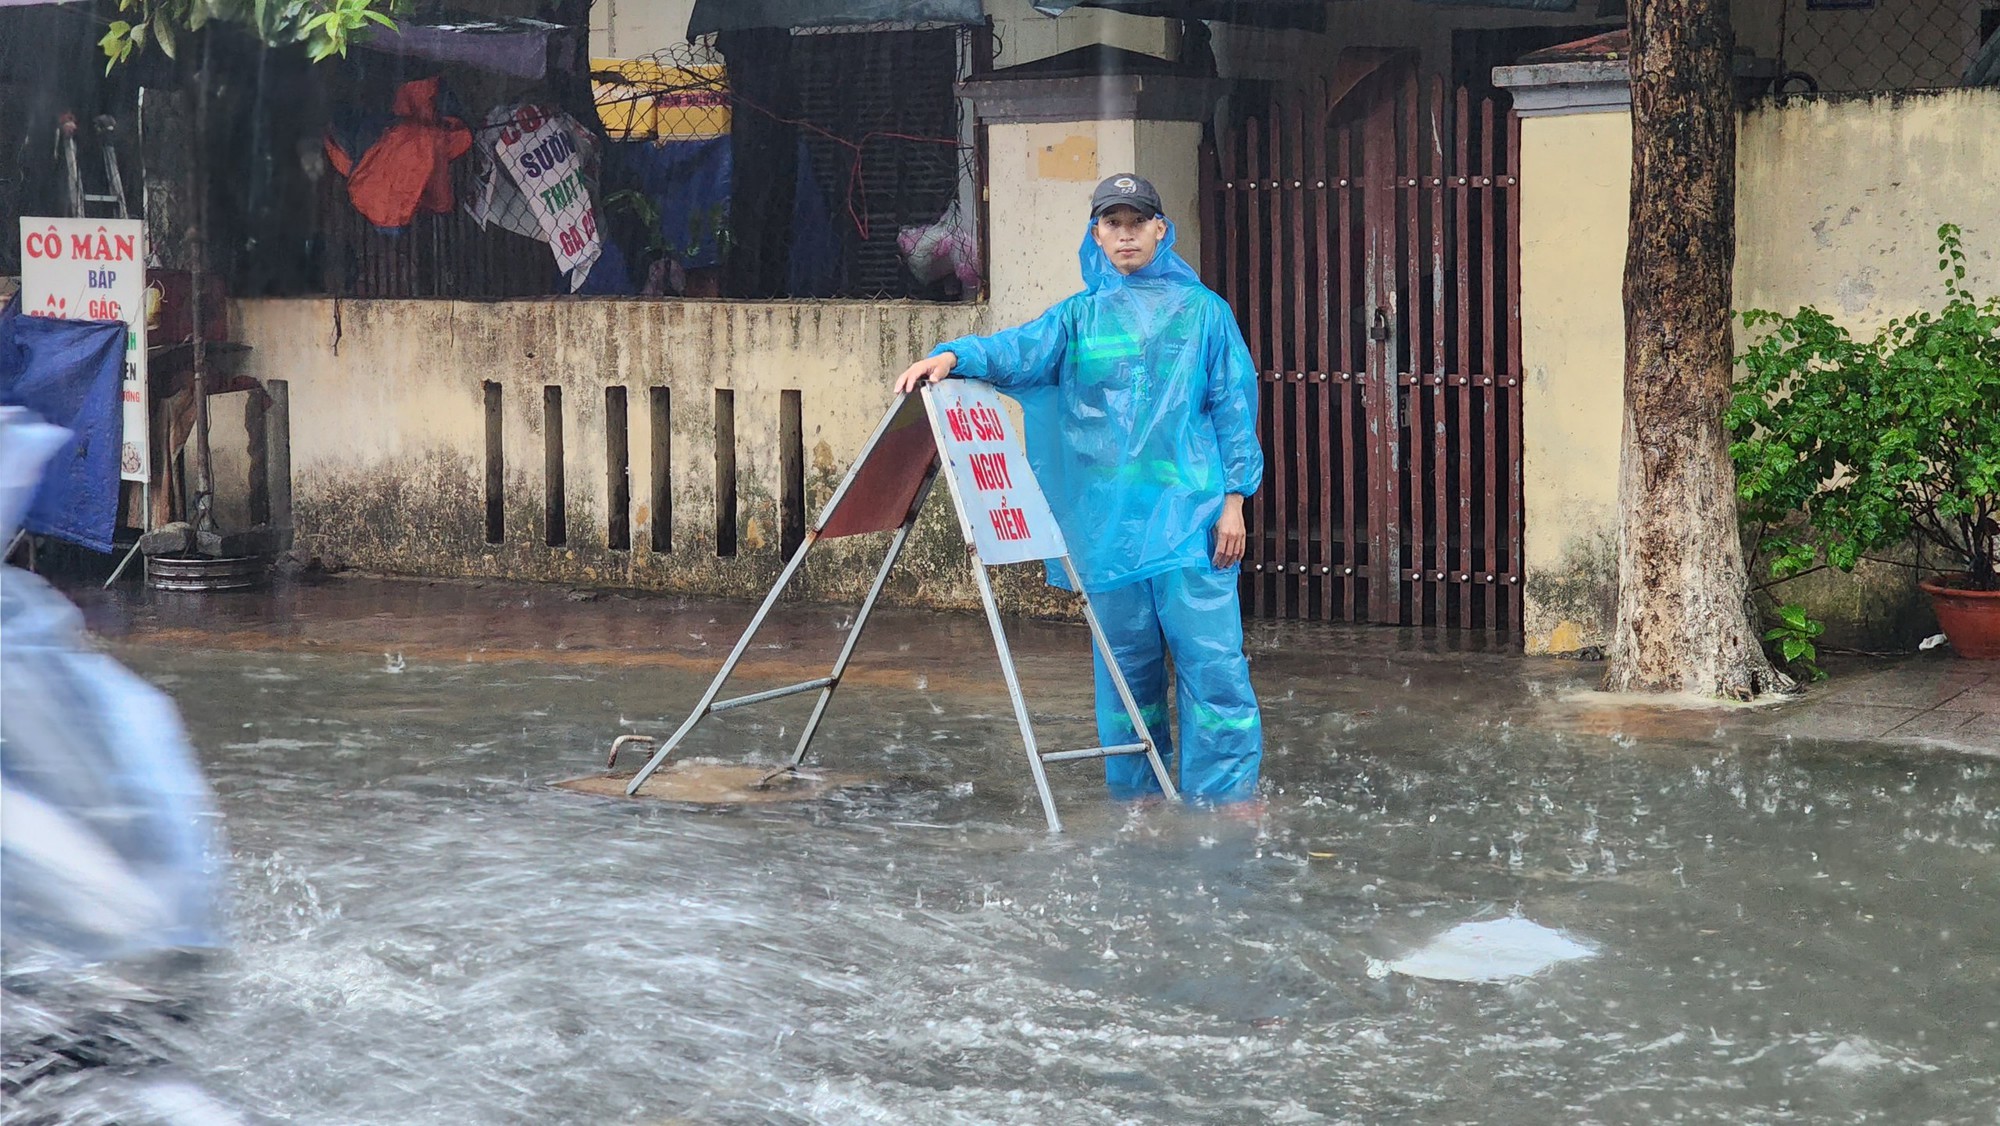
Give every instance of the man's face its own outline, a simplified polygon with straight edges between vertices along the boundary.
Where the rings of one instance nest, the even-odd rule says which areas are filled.
[[[1163,217],[1147,217],[1133,207],[1121,205],[1110,208],[1100,215],[1091,230],[1097,244],[1114,266],[1123,274],[1129,275],[1149,265],[1156,256],[1167,227]]]

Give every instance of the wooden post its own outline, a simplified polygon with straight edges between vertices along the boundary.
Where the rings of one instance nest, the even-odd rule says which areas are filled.
[[[195,495],[191,500],[190,518],[197,532],[215,532],[210,441],[205,310],[207,217],[208,121],[213,61],[212,34],[203,32],[201,64],[196,74],[193,139],[194,155],[190,168],[192,187],[190,240],[192,305],[192,392],[194,400],[194,440],[189,450]]]

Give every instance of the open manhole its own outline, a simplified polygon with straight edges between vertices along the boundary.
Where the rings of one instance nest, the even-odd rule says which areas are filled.
[[[773,804],[817,799],[838,790],[862,784],[863,778],[808,769],[774,774],[779,768],[773,766],[690,759],[668,763],[649,778],[633,799],[704,805]],[[626,798],[626,788],[637,771],[588,775],[555,783],[559,788],[597,796]]]
[[[218,592],[255,589],[268,578],[270,559],[265,555],[218,558],[200,557],[152,556],[146,559],[147,583],[153,589],[167,591]]]

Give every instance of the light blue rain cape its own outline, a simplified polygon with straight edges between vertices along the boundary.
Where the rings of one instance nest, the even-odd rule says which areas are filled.
[[[89,644],[78,609],[36,575],[0,564],[0,947],[6,951],[5,977],[50,963],[76,965],[182,949],[199,950],[220,947],[221,839],[214,806],[171,700]],[[18,408],[0,407],[0,544],[9,541],[35,493],[43,461],[70,438],[68,432],[40,423]]]
[[[949,351],[958,356],[953,374],[987,381],[1017,400],[1024,410],[1026,450],[1087,590],[1108,590],[1182,568],[1212,568],[1212,533],[1226,493],[1252,494],[1263,478],[1263,457],[1256,438],[1257,375],[1232,311],[1173,249],[1175,233],[1171,223],[1154,261],[1130,276],[1119,273],[1086,230],[1079,254],[1086,290],[1062,301],[1033,322],[986,336],[969,336],[943,343],[931,355]],[[1065,578],[1052,565],[1050,584],[1067,589]]]

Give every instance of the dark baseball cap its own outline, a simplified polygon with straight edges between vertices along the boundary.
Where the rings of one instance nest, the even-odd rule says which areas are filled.
[[[1107,178],[1096,187],[1091,198],[1091,216],[1094,220],[1113,206],[1130,206],[1149,218],[1164,214],[1159,194],[1150,182],[1132,173],[1120,173]]]

